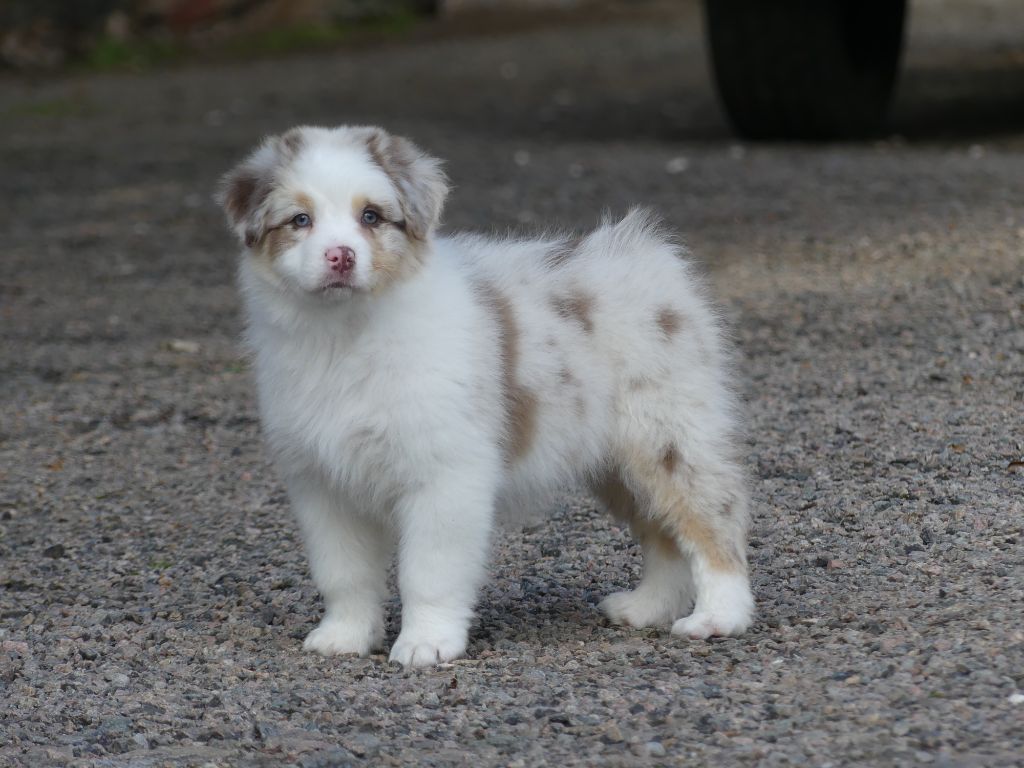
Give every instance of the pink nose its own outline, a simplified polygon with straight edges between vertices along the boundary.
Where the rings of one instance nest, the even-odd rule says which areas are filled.
[[[325,258],[331,265],[331,270],[342,274],[351,271],[355,264],[355,253],[349,246],[336,246],[328,249],[325,253]]]

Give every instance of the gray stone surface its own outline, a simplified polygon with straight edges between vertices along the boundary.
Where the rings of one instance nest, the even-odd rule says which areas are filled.
[[[1016,48],[1024,18],[1008,4],[944,3],[916,16],[894,138],[868,144],[747,146],[730,137],[712,97],[693,6],[683,4],[660,15],[605,17],[598,23],[438,37],[407,45],[148,75],[0,83],[0,333],[0,764],[125,766],[548,765],[1020,765],[1024,727],[1024,582],[1022,546],[1024,367],[1024,73]],[[261,135],[300,122],[371,121],[408,133],[448,160],[456,188],[446,221],[454,228],[587,228],[603,211],[650,203],[684,234],[704,263],[735,330],[749,415],[748,461],[757,502],[750,553],[761,618],[748,636],[702,643],[609,626],[596,611],[597,600],[637,578],[638,553],[624,532],[572,496],[542,525],[500,537],[466,661],[409,674],[379,658],[324,660],[299,651],[320,610],[280,484],[261,453],[252,386],[239,349],[232,246],[210,198],[215,179]],[[976,27],[978,20],[981,6],[1004,14]],[[950,13],[960,13],[962,35],[950,35]]]

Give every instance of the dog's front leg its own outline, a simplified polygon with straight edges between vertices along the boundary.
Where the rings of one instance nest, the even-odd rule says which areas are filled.
[[[467,646],[469,625],[477,592],[484,574],[492,525],[494,494],[493,483],[474,476],[472,472],[461,472],[454,476],[432,480],[428,486],[411,494],[399,504],[396,510],[400,532],[399,555],[399,583],[403,606],[401,630],[389,658],[406,666],[425,666],[463,656]]]
[[[288,484],[291,501],[303,532],[313,579],[324,600],[325,614],[320,624],[305,639],[304,648],[324,655],[353,654],[364,656],[382,645],[384,638],[383,601],[386,590],[386,571],[391,549],[390,537],[378,522],[344,507],[338,498],[315,481],[294,480]]]

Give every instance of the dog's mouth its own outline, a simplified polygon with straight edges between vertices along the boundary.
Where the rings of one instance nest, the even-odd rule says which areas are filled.
[[[327,297],[346,296],[357,290],[350,280],[342,277],[336,278],[327,280],[317,289],[316,293],[321,296]]]

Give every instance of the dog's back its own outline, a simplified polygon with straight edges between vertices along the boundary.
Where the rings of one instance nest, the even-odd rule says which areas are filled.
[[[504,359],[506,384],[518,399],[509,448],[517,459],[508,478],[511,490],[527,490],[591,480],[629,440],[630,423],[641,415],[664,426],[663,443],[678,439],[696,413],[727,442],[734,404],[732,390],[724,377],[728,360],[723,352],[718,321],[682,248],[665,236],[646,211],[636,210],[618,223],[606,223],[583,237],[522,241],[460,236],[440,241],[440,253],[456,260],[492,312]]]

